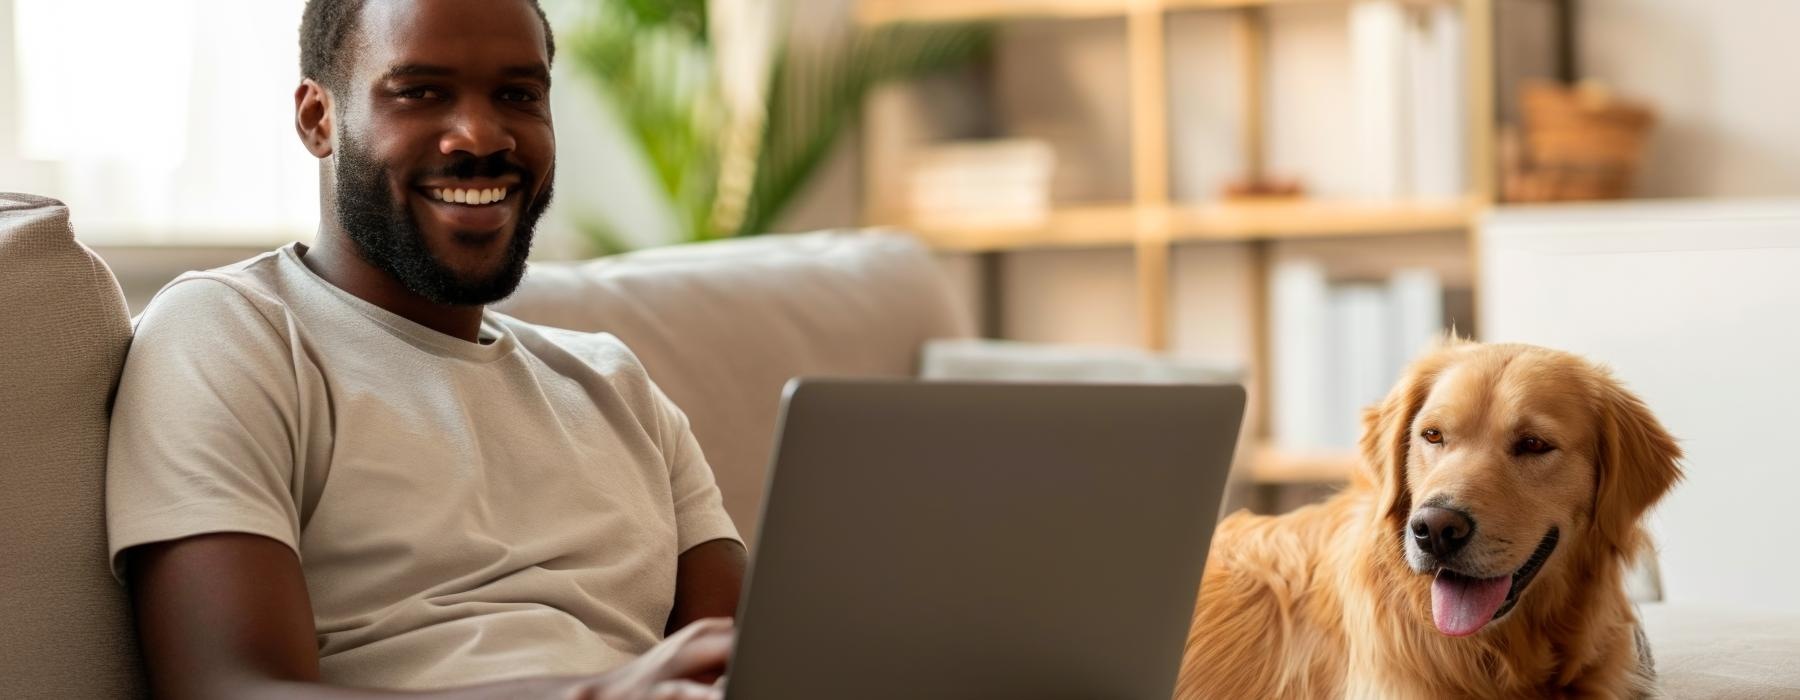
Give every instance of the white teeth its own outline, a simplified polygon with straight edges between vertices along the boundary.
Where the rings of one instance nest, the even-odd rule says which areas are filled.
[[[440,201],[478,206],[498,202],[505,199],[508,193],[508,188],[466,189],[435,188],[430,193]]]

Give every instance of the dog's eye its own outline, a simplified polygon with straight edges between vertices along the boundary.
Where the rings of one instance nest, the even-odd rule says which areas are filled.
[[[1515,444],[1514,449],[1515,453],[1522,454],[1539,454],[1554,450],[1553,446],[1541,439],[1533,436],[1528,436],[1521,439]]]
[[[1436,429],[1426,429],[1420,434],[1429,444],[1438,444],[1442,443],[1443,439],[1441,432]]]

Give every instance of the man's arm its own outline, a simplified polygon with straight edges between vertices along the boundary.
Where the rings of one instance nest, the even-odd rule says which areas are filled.
[[[747,565],[747,553],[743,545],[733,539],[715,539],[692,547],[679,556],[675,600],[664,634],[672,634],[697,620],[708,618],[735,618]]]
[[[525,679],[450,690],[425,695],[320,685],[315,627],[301,567],[292,550],[271,538],[225,532],[133,547],[125,552],[140,639],[154,696],[181,698],[312,698],[352,700],[425,697],[460,700],[495,698],[715,698],[718,690],[680,680],[715,675],[724,665],[733,639],[729,621],[708,620],[695,624],[616,672],[597,677]]]

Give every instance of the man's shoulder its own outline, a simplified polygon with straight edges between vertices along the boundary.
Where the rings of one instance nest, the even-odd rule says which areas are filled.
[[[218,268],[183,273],[160,289],[135,320],[135,333],[194,333],[217,340],[233,339],[237,332],[268,329],[282,335],[288,306],[276,290],[273,253],[265,253],[249,259]]]
[[[637,357],[619,337],[606,331],[580,331],[531,323],[494,311],[495,316],[510,327],[528,350],[541,357],[547,354],[565,353],[604,373],[611,373],[621,370],[642,372],[642,366]]]
[[[614,387],[634,396],[648,390],[651,384],[648,372],[639,358],[620,337],[606,331],[580,331],[529,323],[503,314],[495,314],[511,327],[519,340],[521,347],[554,370],[563,374],[593,372],[606,378]]]

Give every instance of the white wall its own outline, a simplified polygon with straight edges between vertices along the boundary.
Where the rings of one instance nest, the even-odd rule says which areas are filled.
[[[1800,490],[1800,453],[1792,445],[1796,395],[1800,395],[1800,259],[1800,200],[1629,203],[1523,208],[1496,213],[1482,229],[1481,306],[1487,340],[1532,343],[1571,351],[1608,365],[1656,414],[1685,450],[1686,479],[1671,492],[1653,518],[1665,598],[1674,603],[1800,612],[1800,559],[1795,558],[1794,494]]]
[[[1661,114],[1640,185],[1640,194],[1652,197],[1772,196],[1800,194],[1800,72],[1800,43],[1793,31],[1800,26],[1800,3],[1793,0],[1581,0],[1579,58],[1582,72],[1616,87],[1623,94],[1648,99]]]

